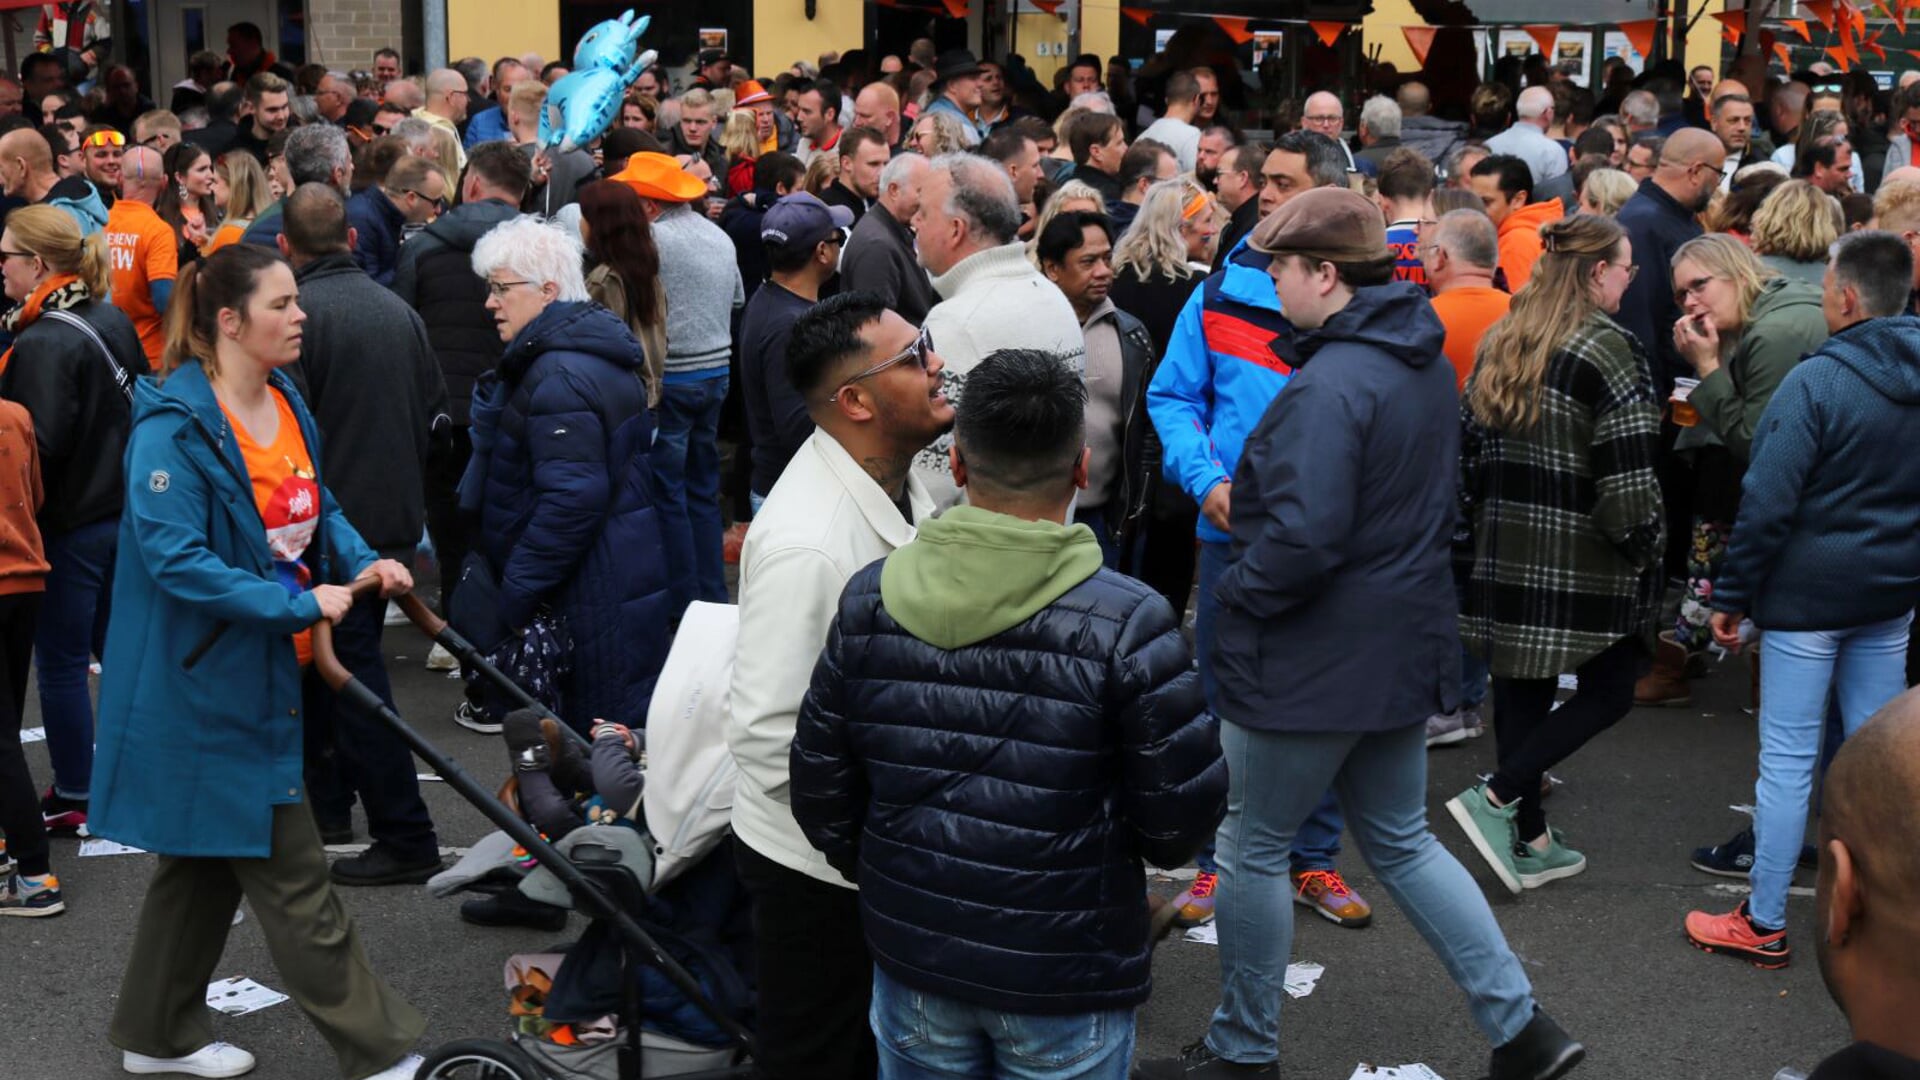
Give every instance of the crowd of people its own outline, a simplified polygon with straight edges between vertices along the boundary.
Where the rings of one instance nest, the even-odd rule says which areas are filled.
[[[684,73],[641,71],[606,134],[583,148],[543,147],[540,117],[565,61],[503,56],[409,76],[388,49],[363,73],[281,65],[243,22],[156,108],[131,69],[96,54],[83,71],[38,51],[0,83],[0,267],[11,308],[0,325],[0,917],[64,912],[48,836],[99,835],[159,854],[109,1035],[129,1072],[240,1076],[254,1057],[212,1037],[201,996],[243,895],[259,916],[286,988],[325,1035],[349,1080],[413,1076],[424,1019],[374,973],[334,887],[419,884],[442,869],[439,841],[405,743],[314,674],[309,626],[324,618],[347,671],[392,705],[381,631],[429,548],[440,608],[467,639],[619,765],[606,802],[636,808],[634,761],[671,641],[694,602],[739,605],[725,734],[739,771],[731,824],[735,868],[753,911],[756,1065],[769,1078],[1021,1075],[1203,1080],[1279,1075],[1281,990],[1297,908],[1359,930],[1373,907],[1341,873],[1345,835],[1466,994],[1497,1080],[1551,1080],[1586,1052],[1541,1006],[1476,881],[1428,827],[1426,752],[1494,731],[1495,771],[1443,805],[1476,857],[1509,892],[1560,886],[1589,865],[1543,813],[1553,769],[1639,706],[1684,706],[1716,655],[1752,654],[1759,735],[1754,822],[1692,863],[1752,885],[1735,910],[1687,915],[1688,941],[1771,969],[1791,963],[1785,901],[1797,864],[1818,863],[1819,959],[1859,1041],[1814,1076],[1905,1075],[1920,1054],[1902,1020],[1920,1000],[1912,807],[1920,788],[1911,622],[1920,591],[1920,463],[1901,437],[1920,417],[1920,75],[1884,94],[1864,72],[1605,66],[1593,90],[1538,58],[1510,59],[1457,103],[1397,77],[1364,99],[1318,89],[1280,111],[1295,126],[1258,139],[1237,124],[1238,72],[1155,57],[1125,82],[1085,55],[1045,87],[1028,67],[917,41],[905,56],[829,55],[759,80],[710,48]],[[1219,927],[1221,1002],[1177,1059],[1132,1061],[1156,936],[1210,920]],[[561,744],[470,670],[452,721],[505,740],[541,827],[578,822],[553,763]],[[566,911],[510,892],[464,903],[468,922],[558,929]],[[37,793],[17,741],[32,660],[53,776]],[[1172,901],[1149,899],[1143,864],[1197,871]],[[370,845],[330,860],[322,845],[352,842],[358,802]]]

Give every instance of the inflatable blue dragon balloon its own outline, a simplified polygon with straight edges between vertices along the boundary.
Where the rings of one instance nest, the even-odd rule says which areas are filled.
[[[636,55],[639,39],[650,24],[650,17],[638,17],[630,9],[616,19],[599,23],[579,41],[574,54],[572,71],[551,86],[539,125],[538,142],[542,148],[558,147],[563,151],[582,147],[607,131],[617,118],[627,87],[658,58],[652,49]]]

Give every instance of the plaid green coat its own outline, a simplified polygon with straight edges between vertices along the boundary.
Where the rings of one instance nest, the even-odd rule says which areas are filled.
[[[1498,432],[1480,425],[1466,406],[1475,389],[1470,377],[1462,402],[1460,489],[1463,529],[1456,550],[1472,557],[1460,634],[1469,651],[1487,659],[1495,677],[1544,680],[1571,671],[1624,637],[1643,636],[1650,644],[1656,629],[1664,538],[1662,494],[1655,471],[1661,419],[1646,355],[1632,334],[1598,312],[1575,329],[1552,354],[1546,367],[1539,418],[1526,432]]]

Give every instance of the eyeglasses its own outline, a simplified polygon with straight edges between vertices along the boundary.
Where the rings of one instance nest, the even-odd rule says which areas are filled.
[[[385,125],[375,124],[370,127],[375,136],[384,136],[390,133],[390,127]]]
[[[403,193],[414,195],[433,206],[437,212],[445,213],[449,202],[445,196],[437,197],[430,197],[416,189],[402,189]]]
[[[1635,264],[1611,264],[1627,271],[1627,280],[1629,284],[1636,279],[1640,269],[1639,265]]]
[[[104,129],[92,133],[84,138],[82,145],[89,148],[95,148],[108,146],[119,147],[124,147],[126,140],[124,135],[116,129]]]
[[[928,368],[933,347],[929,331],[923,326],[912,344],[908,348],[876,365],[849,378],[839,386],[827,400],[832,401],[837,400],[842,392],[857,382],[864,380],[909,361],[916,362],[923,372]]]
[[[533,283],[526,280],[500,281],[490,281],[486,282],[488,291],[493,298],[501,299],[514,287],[530,285]]]
[[[0,259],[9,258],[38,259],[38,257],[35,253],[23,251],[16,251],[0,249]]]
[[[1308,115],[1304,117],[1304,121],[1308,123],[1323,124],[1342,123],[1345,118],[1341,115]]]
[[[1697,294],[1714,279],[1710,274],[1695,279],[1675,289],[1674,296],[1676,304],[1684,304],[1689,297]]]

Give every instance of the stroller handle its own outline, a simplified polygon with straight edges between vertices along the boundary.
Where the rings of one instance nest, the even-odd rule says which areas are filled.
[[[339,660],[332,644],[333,621],[323,617],[311,625],[311,639],[314,668],[330,688],[337,692],[353,677]],[[355,580],[347,587],[356,603],[370,595],[376,595],[381,587],[381,578],[369,574]],[[420,603],[417,599],[408,594],[401,598]]]

